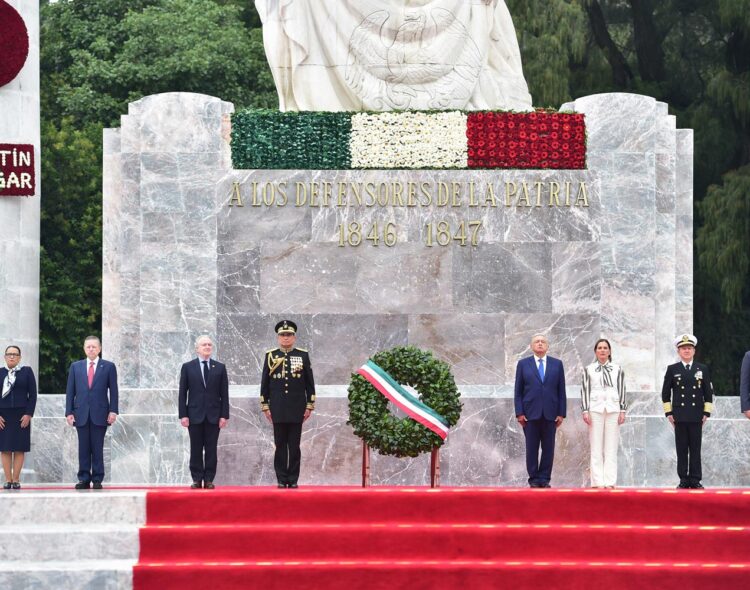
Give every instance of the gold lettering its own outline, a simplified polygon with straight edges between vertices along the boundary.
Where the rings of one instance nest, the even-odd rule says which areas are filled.
[[[252,190],[252,196],[251,205],[255,207],[261,206],[262,202],[258,193],[258,182],[251,182]]]
[[[566,180],[565,185],[565,206],[568,207],[570,206],[571,190],[571,182]]]
[[[358,182],[350,184],[351,186],[354,198],[356,201],[358,206],[362,206],[362,199],[361,190],[362,184]]]
[[[296,192],[296,197],[295,206],[300,207],[306,204],[307,200],[307,187],[306,183],[300,182],[295,182]]]
[[[420,186],[420,190],[422,194],[426,198],[426,202],[422,205],[425,207],[431,206],[432,202],[432,193],[428,189],[430,188],[430,184],[426,182],[422,182]]]
[[[317,202],[317,198],[320,196],[319,191],[319,184],[316,180],[310,183],[310,200],[309,207],[318,207],[321,205]]]
[[[379,207],[385,207],[388,205],[389,197],[388,184],[385,182],[380,182],[378,185],[378,199],[377,199]]]
[[[516,195],[517,187],[515,183],[511,181],[506,181],[505,186],[505,206],[510,208],[511,204],[511,198]]]
[[[405,204],[403,198],[403,184],[399,181],[393,182],[393,191],[392,206],[399,206],[403,207]]]
[[[370,201],[365,203],[365,207],[371,207],[375,205],[377,201],[375,191],[375,186],[373,182],[368,182],[365,186],[366,193],[371,199]]]
[[[470,181],[469,186],[469,207],[474,207],[478,206],[478,202],[475,199],[475,185],[474,181]]]
[[[416,198],[416,183],[410,180],[407,184],[407,207],[415,207],[416,205],[415,196]]]
[[[549,206],[552,207],[554,201],[554,206],[560,207],[559,196],[560,187],[559,183],[552,181],[550,184],[550,189]]]
[[[579,191],[576,199],[575,206],[579,206],[579,202],[583,202],[581,206],[585,207],[589,207],[587,186],[585,181],[580,183]]]
[[[338,189],[337,206],[342,207],[346,205],[345,198],[347,190],[347,185],[343,182],[338,182]]]
[[[451,205],[454,207],[458,207],[461,206],[461,184],[457,182],[451,182],[452,191],[451,200],[452,201]]]
[[[444,207],[448,204],[449,200],[449,194],[448,187],[447,183],[440,181],[442,182],[438,182],[438,192],[436,205],[439,207]]]
[[[281,207],[286,205],[288,202],[288,198],[286,193],[286,189],[287,181],[281,181],[278,185],[279,192],[281,199],[277,202],[277,206]]]
[[[493,183],[489,182],[486,189],[485,196],[485,206],[497,207],[497,203],[496,198],[494,192],[494,188]]]
[[[275,201],[275,184],[268,182],[266,182],[263,188],[263,203],[268,207],[272,206]]]
[[[244,207],[241,194],[239,182],[233,182],[232,186],[232,190],[230,196],[230,200],[228,206],[230,207],[236,206],[240,207]]]
[[[323,183],[323,207],[329,207],[330,201],[332,194],[332,186],[331,182],[325,181]]]

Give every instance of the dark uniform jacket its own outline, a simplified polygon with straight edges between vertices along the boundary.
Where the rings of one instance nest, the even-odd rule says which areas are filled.
[[[265,353],[260,390],[262,411],[270,409],[273,422],[278,423],[301,423],[306,409],[314,410],[315,395],[313,375],[309,355],[306,350],[297,347],[285,352],[278,347]]]
[[[5,398],[0,398],[0,408],[24,408],[24,415],[29,415],[33,417],[37,400],[37,387],[34,374],[31,368],[27,366],[23,366],[16,372],[16,376],[14,384]],[[4,366],[0,370],[0,393],[8,372],[9,371]]]
[[[676,422],[700,422],[704,415],[709,416],[713,409],[713,390],[710,378],[708,366],[700,363],[691,363],[688,372],[682,362],[667,366],[662,391],[662,399],[666,416],[673,415]]]

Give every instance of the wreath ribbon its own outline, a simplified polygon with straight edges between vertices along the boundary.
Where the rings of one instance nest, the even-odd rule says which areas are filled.
[[[411,418],[423,425],[445,440],[448,434],[449,426],[447,420],[406,390],[383,369],[369,359],[357,372],[361,375],[383,395],[401,409]]]

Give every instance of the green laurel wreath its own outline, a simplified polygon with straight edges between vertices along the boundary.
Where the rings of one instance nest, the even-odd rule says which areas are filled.
[[[361,375],[353,373],[348,389],[349,411],[348,424],[352,425],[354,432],[370,447],[378,450],[380,454],[401,457],[415,457],[443,444],[443,439],[421,424],[408,417],[400,418],[390,413],[387,399]],[[458,422],[462,407],[458,390],[448,364],[433,357],[432,353],[412,346],[405,346],[379,352],[371,359],[401,384],[415,388],[422,402],[446,419],[450,427]]]

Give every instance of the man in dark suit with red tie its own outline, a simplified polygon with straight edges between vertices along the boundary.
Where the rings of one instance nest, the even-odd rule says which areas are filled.
[[[566,415],[566,394],[563,361],[546,355],[550,344],[544,334],[535,334],[531,341],[532,356],[520,360],[517,365],[514,396],[516,418],[523,428],[526,442],[526,459],[529,486],[535,488],[550,488],[554,454],[556,429],[561,425]],[[541,458],[538,454],[541,446]]]
[[[73,363],[70,367],[66,390],[66,418],[69,425],[76,427],[79,444],[79,465],[77,489],[88,489],[93,484],[93,489],[101,489],[105,473],[103,450],[105,434],[108,426],[114,424],[118,413],[118,395],[117,372],[114,363],[100,358],[101,342],[97,336],[87,336],[84,341],[84,351],[87,358]]]
[[[179,416],[182,426],[188,428],[190,440],[190,469],[193,482],[191,488],[215,489],[213,481],[217,471],[217,447],[220,429],[227,425],[229,416],[228,377],[225,365],[211,358],[213,350],[213,341],[204,334],[197,339],[195,345],[197,358],[183,364],[181,369],[178,398]]]

